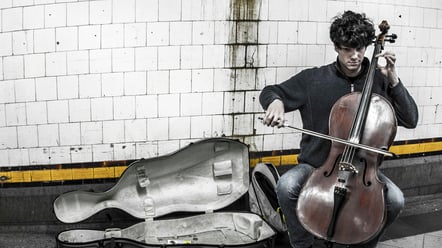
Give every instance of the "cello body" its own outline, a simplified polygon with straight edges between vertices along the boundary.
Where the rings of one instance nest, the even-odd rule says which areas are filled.
[[[319,237],[332,242],[349,245],[367,242],[380,233],[386,223],[385,184],[378,179],[378,169],[383,159],[379,153],[338,143],[333,141],[326,161],[310,175],[303,187],[298,198],[296,211],[299,221],[306,230]],[[385,41],[394,42],[397,36],[393,34],[386,37],[389,26],[384,20],[379,26],[382,33],[377,37],[371,62],[362,92],[355,92],[343,96],[332,107],[329,118],[329,134],[334,137],[347,140],[351,142],[387,150],[391,145],[396,134],[397,126],[397,121],[393,107],[386,99],[372,92],[374,78],[379,56],[383,48]]]
[[[382,156],[376,153],[361,149],[357,149],[354,155],[349,162],[354,166],[357,173],[342,169],[342,156],[345,151],[346,145],[333,141],[328,157],[323,165],[314,171],[305,184],[298,199],[297,212],[298,218],[304,228],[316,236],[332,242],[343,244],[354,244],[363,243],[375,237],[382,229],[385,222],[386,212],[384,200],[384,185],[377,176],[379,166],[382,161]],[[380,148],[387,149],[392,143],[396,133],[397,123],[393,108],[390,103],[381,96],[372,94],[363,132],[361,138],[361,143]],[[361,97],[361,93],[354,92],[344,96],[338,100],[332,108],[329,121],[330,135],[336,137],[347,139],[352,128],[352,122],[358,110],[358,103]],[[339,184],[346,189],[346,194],[342,197],[341,206],[337,207],[336,202],[335,190]],[[336,123],[340,125],[331,125]]]

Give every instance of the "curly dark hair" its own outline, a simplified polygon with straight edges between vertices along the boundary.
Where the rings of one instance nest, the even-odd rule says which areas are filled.
[[[371,44],[375,37],[375,31],[374,26],[372,21],[366,17],[364,13],[359,14],[352,11],[345,11],[342,15],[334,17],[332,23],[330,27],[330,38],[334,45],[338,47],[345,46],[353,48],[361,48],[366,47]]]

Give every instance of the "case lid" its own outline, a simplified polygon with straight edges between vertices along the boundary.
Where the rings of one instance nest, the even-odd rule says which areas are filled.
[[[245,144],[238,141],[224,138],[210,138],[193,143],[169,155],[137,161],[128,166],[117,183],[108,191],[99,193],[80,191],[69,192],[61,195],[54,201],[54,212],[59,220],[66,223],[72,223],[79,222],[106,208],[118,208],[138,218],[147,219],[158,217],[169,213],[181,211],[192,212],[210,212],[228,206],[247,192],[249,183],[249,167],[248,148]]]

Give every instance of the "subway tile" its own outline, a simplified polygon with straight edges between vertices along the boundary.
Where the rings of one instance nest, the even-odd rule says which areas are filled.
[[[111,120],[114,118],[113,109],[113,99],[110,97],[105,97],[103,98],[95,98],[90,100],[91,102],[91,119],[92,121]]]
[[[135,158],[135,154],[136,152],[134,143],[122,143],[118,144],[114,144],[114,160],[127,160]]]
[[[163,71],[148,71],[147,78],[147,93],[150,94],[164,94],[169,93],[169,72],[165,70]]]
[[[13,56],[3,57],[3,71],[4,79],[19,79],[24,78],[24,56],[19,55],[21,56]]]
[[[168,128],[169,126],[169,122],[168,118],[155,118],[153,119],[147,119],[147,140],[150,141],[167,140],[169,137],[169,132]]]
[[[236,23],[236,27],[237,41],[239,43],[252,43],[254,44],[258,42],[258,22],[254,21],[242,21]],[[282,33],[292,33],[291,29],[287,29],[283,31],[285,32],[279,32]]]
[[[103,126],[102,122],[83,122],[81,123],[80,124],[80,138],[81,144],[90,144],[94,145],[95,144],[99,144],[103,143]]]
[[[44,147],[42,148],[37,148],[39,147],[35,148],[30,148],[28,149],[29,155],[29,163],[32,165],[45,165],[49,164],[49,159],[50,155],[49,153],[49,149]]]
[[[113,0],[112,3],[112,21],[115,23],[135,22],[135,0]]]
[[[6,104],[5,106],[6,120],[6,125],[9,126],[26,125],[26,107],[25,103],[15,103],[13,104]]]
[[[34,6],[28,6],[23,8],[23,28],[26,29],[39,29],[44,27],[44,16],[45,18],[44,9],[44,5],[36,5]]]
[[[57,95],[58,99],[71,99],[78,98],[79,96],[79,89],[78,76],[60,76],[62,77],[57,77]]]
[[[102,73],[111,72],[112,70],[112,50],[110,49],[97,49],[95,50],[90,50],[89,54],[90,64],[90,72],[93,73]]]
[[[15,55],[22,54],[26,54],[33,53],[34,48],[33,41],[33,31],[20,31],[16,32],[12,32],[12,40],[13,52]]]
[[[36,98],[37,101],[46,100],[53,100],[57,99],[57,84],[56,77],[44,77],[40,78],[36,78],[35,82]]]
[[[224,103],[223,105],[224,96],[222,92],[206,92],[202,94],[202,115],[216,115],[221,114],[223,113],[223,109]]]
[[[263,111],[261,106],[259,102],[259,97],[260,91],[249,91],[245,93],[245,112],[249,113],[256,112],[261,112]]]
[[[91,119],[91,108],[90,99],[71,99],[73,100],[69,100],[69,121],[71,122],[90,121]]]
[[[181,94],[180,101],[180,115],[183,116],[192,116],[201,115],[202,111],[202,93],[183,93],[185,94]]]
[[[104,1],[90,1],[89,4],[89,16],[90,24],[106,24],[111,23],[112,19],[112,1],[102,0]]]
[[[12,33],[10,32],[6,33],[0,33],[0,41],[2,45],[1,47],[0,45],[0,56],[9,56],[13,54],[13,44]]]
[[[47,53],[46,56],[46,76],[57,76],[66,75],[67,73],[67,57],[65,52],[56,52],[54,53]],[[33,63],[33,67],[37,68],[42,65],[40,65]],[[44,68],[43,68],[39,70],[43,72],[44,72]]]
[[[81,98],[85,98],[100,97],[101,95],[101,75],[99,74],[87,74],[85,75],[79,75],[79,97]]]
[[[135,12],[136,22],[151,22],[158,21],[158,1],[156,0],[136,0],[135,4],[136,6]]]
[[[245,91],[249,90],[253,90],[255,89],[256,81],[256,69],[236,69],[235,82],[235,90],[239,91],[243,90]]]
[[[51,4],[45,5],[45,26],[46,28],[67,26],[66,25],[66,6],[65,2],[60,4]]]
[[[9,165],[12,166],[19,166],[28,165],[29,163],[29,154],[27,149],[10,149],[12,150],[8,150]]]
[[[91,25],[87,26],[79,26],[78,29],[78,38],[79,50],[96,49],[100,48],[101,44],[101,26],[99,25]]]
[[[69,122],[69,104],[67,100],[58,100],[56,101],[48,101],[47,103],[47,107],[48,123],[65,123]]]
[[[190,117],[171,117],[173,118],[169,118],[169,139],[186,139],[190,138],[190,125],[191,121]]]
[[[141,47],[146,46],[146,39],[147,41],[146,34],[147,30],[146,29],[146,23],[129,23],[124,25],[124,47]]]
[[[60,145],[63,146],[67,146],[80,145],[80,123],[61,123],[63,124],[59,124]]]
[[[212,136],[217,137],[222,137],[226,136],[229,137],[233,135],[233,116],[231,115],[216,115],[212,116]]]
[[[101,26],[101,48],[114,48],[123,47],[124,45],[124,25],[122,24],[106,24]]]
[[[113,145],[105,144],[96,144],[92,145],[92,153],[93,159],[92,157],[93,162],[108,161],[114,161],[113,148],[114,150]]]
[[[13,148],[17,148],[18,144],[17,143],[17,128],[15,127],[0,127],[0,138],[2,141],[0,144],[0,148],[3,149]]]
[[[178,94],[162,94],[158,96],[158,111],[159,117],[170,117],[179,116],[180,114],[180,95]]]
[[[23,28],[23,8],[19,7],[15,8],[11,8],[3,9],[2,12],[2,31],[4,32],[20,30]]]
[[[113,49],[112,52],[112,71],[115,72],[119,72],[134,71],[135,67],[135,63],[134,58],[135,57],[133,48],[121,48],[117,49]]]
[[[195,45],[197,46],[181,46],[180,68],[183,69],[199,69],[203,67],[203,46],[199,45]]]
[[[41,147],[50,147],[50,146],[54,147],[59,145],[59,133],[58,124],[50,124],[46,125],[39,125],[37,126],[38,140],[38,146]]]
[[[327,9],[320,6],[326,6],[328,0],[311,0],[309,1],[308,2],[308,20],[314,22],[327,22],[330,20],[326,18],[327,13]]]
[[[47,106],[46,102],[42,101],[38,102],[30,102],[26,103],[26,120],[28,125],[39,124],[45,124],[48,122],[47,117]]]
[[[91,146],[80,146],[78,147],[74,147],[70,149],[71,161],[73,163],[79,163],[88,162],[92,161],[93,157],[93,151]]]
[[[196,139],[201,139],[209,137],[211,137],[212,133],[212,127],[211,116],[192,116],[191,119],[191,138]]]
[[[223,45],[204,45],[203,48],[203,67],[206,68],[223,68],[225,63],[224,58],[225,50],[225,46]]]
[[[68,75],[77,74],[89,73],[89,54],[87,50],[83,51],[71,51],[67,52],[67,73]]]
[[[50,147],[49,150],[49,164],[56,164],[71,163],[71,160],[70,147]]]
[[[136,105],[135,103],[136,113],[136,117],[137,119],[142,118],[154,118],[158,117],[158,95],[145,95],[141,96],[137,96],[135,97]]]
[[[158,69],[161,70],[170,70],[179,69],[180,67],[180,47],[178,46],[166,46],[162,47],[158,47]]]
[[[191,70],[174,70],[170,71],[170,93],[187,93],[191,91]]]
[[[135,48],[135,70],[137,71],[156,70],[158,67],[158,54],[157,47],[151,47],[147,46],[149,47],[140,47]]]
[[[124,74],[124,95],[141,95],[146,94],[147,90],[147,73],[145,72],[128,72]]]
[[[131,120],[125,120],[125,142],[139,142],[146,141],[147,135],[147,124],[146,119],[135,119]]]
[[[171,0],[167,1],[160,1],[158,2],[158,6],[159,16],[158,14],[159,21],[179,21],[181,18],[181,0]]]
[[[114,115],[114,119],[134,119],[135,117],[135,96],[125,96],[121,97],[113,97]]]
[[[23,79],[19,80],[15,80],[14,82],[15,94],[15,101],[18,102],[26,102],[35,101],[36,96],[35,95],[35,80],[33,79]]]
[[[203,15],[202,0],[190,0],[186,1],[182,1],[182,8],[181,12],[182,20],[190,21],[201,20],[203,19]]]
[[[191,45],[192,39],[192,22],[171,22],[170,25],[170,45]]]
[[[56,43],[56,51],[68,51],[77,50],[78,48],[78,27],[60,27],[55,30]]]
[[[76,2],[74,3],[68,3],[66,7],[66,12],[67,26],[73,26],[88,25],[89,23],[89,2]]]
[[[214,44],[214,22],[208,21],[196,21],[198,22],[193,22],[192,33],[192,40],[193,44]]]
[[[289,0],[275,0],[273,1],[269,1],[269,20],[280,20],[287,21],[289,17],[289,2],[292,2]]]
[[[147,25],[147,45],[150,46],[154,46],[169,45],[169,22],[156,22],[150,23],[150,21]]]
[[[152,141],[154,142],[140,142],[136,143],[136,148],[135,146],[136,152],[136,157],[140,159],[142,158],[146,159],[159,156],[158,155],[158,142],[156,141]]]
[[[235,79],[234,70],[228,69],[214,69],[214,77],[213,81],[214,85],[214,91],[230,91],[234,90],[235,83]]]
[[[253,115],[251,114],[239,114],[234,116],[233,123],[234,128],[233,129],[233,135],[253,135]]]
[[[103,142],[106,143],[116,143],[120,142],[124,140],[124,121],[122,120],[117,120],[115,121],[103,121]]]
[[[201,70],[193,70],[192,73],[192,92],[202,92],[213,91],[213,69],[203,69]]]
[[[107,74],[102,74],[102,95],[105,96],[119,96],[123,95],[124,91],[124,74],[122,73],[105,73]]]

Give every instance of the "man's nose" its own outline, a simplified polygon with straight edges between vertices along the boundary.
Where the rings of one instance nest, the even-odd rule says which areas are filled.
[[[355,58],[355,59],[359,57],[359,51],[356,49],[352,49],[351,52],[351,58]]]

